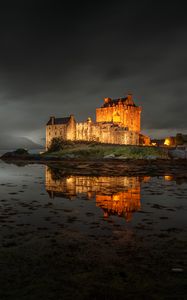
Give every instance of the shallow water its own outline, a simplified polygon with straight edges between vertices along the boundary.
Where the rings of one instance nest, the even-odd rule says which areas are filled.
[[[187,208],[187,181],[176,181],[174,177],[170,176],[155,177],[145,176],[127,177],[123,176],[118,177],[106,176],[86,176],[64,175],[62,170],[54,169],[41,165],[34,164],[21,167],[11,164],[7,164],[0,162],[0,207],[1,211],[0,220],[0,238],[1,242],[5,242],[9,235],[16,234],[22,230],[25,235],[32,236],[34,230],[39,230],[41,235],[45,235],[47,231],[59,231],[65,228],[80,232],[87,235],[100,236],[110,236],[118,231],[135,232],[145,236],[150,236],[154,234],[160,235],[167,238],[168,234],[173,232],[178,236],[185,237],[187,229],[187,220],[186,216]]]
[[[38,164],[32,164],[24,166],[18,166],[1,162],[0,169],[0,299],[34,300],[39,299],[72,299],[72,294],[78,299],[124,299],[124,294],[129,299],[186,299],[187,291],[187,276],[186,245],[187,221],[186,217],[187,207],[187,183],[184,171],[176,176],[176,169],[173,176],[106,176],[106,169],[105,176],[81,175],[80,169],[78,176],[70,169],[54,164],[50,167]],[[88,166],[87,173],[94,174]],[[173,273],[173,269],[182,271]],[[110,171],[115,167],[111,165]]]

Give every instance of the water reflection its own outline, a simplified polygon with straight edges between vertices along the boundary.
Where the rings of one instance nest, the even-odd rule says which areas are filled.
[[[90,199],[95,199],[96,205],[102,209],[105,219],[111,215],[116,215],[120,216],[125,217],[126,221],[130,221],[132,218],[132,214],[140,209],[141,205],[140,199],[141,185],[141,180],[148,181],[150,177],[125,177],[127,176],[114,177],[98,176],[100,177],[88,176],[79,176],[75,175],[71,176],[64,175],[63,170],[48,168],[50,167],[46,167],[46,189],[49,194],[51,198],[60,197],[71,199],[75,198]]]
[[[165,181],[174,181],[174,176],[169,175],[165,175],[164,177]]]

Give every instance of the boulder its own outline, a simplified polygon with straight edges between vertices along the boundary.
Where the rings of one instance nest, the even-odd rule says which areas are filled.
[[[74,154],[68,153],[70,154],[65,154],[64,157],[67,158],[72,159],[76,157],[75,154]]]
[[[147,155],[145,158],[145,159],[150,160],[155,160],[159,158],[158,156],[154,155]]]
[[[114,154],[110,154],[105,156],[104,155],[104,159],[111,159],[115,158],[115,155]]]
[[[16,150],[11,152],[7,152],[1,156],[1,159],[7,159],[12,158],[10,159],[17,158],[26,158],[30,156],[30,155],[27,150],[20,148]]]
[[[169,155],[171,158],[178,159],[187,159],[187,152],[186,150],[178,149],[171,149],[173,150],[169,150]]]

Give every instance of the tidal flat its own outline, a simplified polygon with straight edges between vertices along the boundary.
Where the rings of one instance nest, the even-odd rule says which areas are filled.
[[[183,162],[159,164],[149,162],[145,164],[111,162],[70,162],[42,164],[8,163],[0,162],[0,245],[0,299],[82,299],[186,299],[187,294],[187,167]]]

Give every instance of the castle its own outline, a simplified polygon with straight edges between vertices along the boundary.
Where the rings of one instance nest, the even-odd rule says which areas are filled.
[[[125,97],[117,99],[105,98],[102,106],[96,109],[96,122],[93,122],[89,117],[86,122],[77,123],[73,115],[63,118],[59,118],[51,117],[47,124],[46,129],[46,149],[50,148],[51,141],[55,138],[59,137],[65,140],[80,141],[95,141],[103,143],[119,144],[132,145],[139,145],[143,137],[144,144],[149,144],[149,139],[140,134],[141,126],[141,107],[135,105],[133,99],[132,94],[129,94]]]

